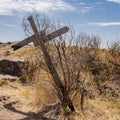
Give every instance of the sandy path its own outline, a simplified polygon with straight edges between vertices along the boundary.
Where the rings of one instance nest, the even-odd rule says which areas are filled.
[[[14,111],[13,109],[12,111],[12,106],[13,106],[18,102],[20,101],[20,97],[19,99],[18,94],[19,90],[15,88],[17,87],[12,85],[8,86],[5,85],[5,86],[0,87],[0,120],[21,120],[25,118],[26,116],[22,114],[15,112]]]
[[[58,104],[52,105],[47,106],[45,109],[41,110],[43,111],[36,112],[32,110],[34,106],[30,105],[32,104],[30,100],[29,99],[22,96],[21,93],[27,89],[29,90],[32,88],[27,88],[21,85],[20,83],[16,82],[11,82],[7,83],[7,85],[0,86],[0,120],[54,120],[59,120],[59,118],[57,119],[55,113],[56,109],[56,105]],[[51,116],[51,118],[48,117]],[[59,117],[59,114],[58,116]]]

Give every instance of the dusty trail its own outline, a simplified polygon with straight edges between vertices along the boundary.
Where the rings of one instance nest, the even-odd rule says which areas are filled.
[[[16,88],[15,86],[5,86],[7,85],[0,87],[0,120],[21,120],[28,116],[26,116],[15,111],[14,110],[14,106],[15,108],[15,109],[19,109],[19,106],[17,106],[15,107],[15,106],[20,100],[19,96],[18,98],[19,93],[17,92],[19,92]]]

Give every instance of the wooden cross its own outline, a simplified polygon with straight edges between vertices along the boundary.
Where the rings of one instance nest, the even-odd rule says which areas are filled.
[[[43,40],[44,43],[53,39],[56,38],[56,37],[61,35],[67,32],[68,32],[69,28],[65,26],[66,27],[60,28],[62,29],[56,30],[56,31],[51,33],[47,35],[45,35],[44,31],[41,31],[40,34],[44,35],[44,42]],[[35,46],[38,46],[39,44],[38,40],[37,42],[36,39],[35,35],[31,35],[33,36],[27,38],[20,42],[12,46],[12,47],[14,50],[14,51],[28,44],[29,43],[33,42]]]
[[[62,94],[64,100],[66,100],[66,103],[71,110],[71,111],[75,111],[74,107],[71,100],[70,99],[65,88],[64,87],[64,86],[57,72],[57,71],[54,66],[51,59],[49,54],[44,44],[44,41],[46,41],[46,38],[40,34],[39,33],[36,26],[34,21],[31,15],[28,19],[29,22],[32,28],[35,35],[36,40],[40,46],[44,55],[45,59],[45,61],[50,72],[53,78],[53,80],[56,85],[59,89]]]
[[[54,82],[58,89],[64,101],[65,99],[66,103],[65,103],[71,110],[72,111],[74,112],[75,110],[71,100],[68,95],[66,89],[65,89],[63,84],[59,76],[55,67],[54,66],[50,56],[46,48],[44,43],[47,41],[48,41],[58,36],[63,34],[64,33],[68,31],[68,27],[64,27],[46,36],[45,35],[41,35],[38,31],[34,21],[31,15],[29,18],[28,16],[28,20],[33,30],[34,34],[32,37],[28,38],[14,46],[11,46],[15,49],[14,50],[23,46],[32,41],[34,41],[30,39],[33,38],[35,38],[33,39],[37,41],[37,42],[33,44],[37,45],[38,44],[41,48],[42,51],[44,55],[46,64],[49,70],[49,72],[50,72]]]

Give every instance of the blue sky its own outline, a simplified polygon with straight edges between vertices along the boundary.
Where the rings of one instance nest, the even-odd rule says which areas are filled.
[[[15,41],[21,40],[25,38],[26,37],[24,32],[22,28],[22,21],[24,17],[31,13],[32,13],[33,9],[34,9],[39,13],[43,13],[47,14],[51,17],[62,22],[72,24],[75,29],[75,31],[80,32],[84,32],[91,35],[96,35],[100,37],[101,37],[103,45],[107,42],[116,41],[120,41],[120,14],[119,16],[120,10],[120,0],[0,0],[0,42]]]

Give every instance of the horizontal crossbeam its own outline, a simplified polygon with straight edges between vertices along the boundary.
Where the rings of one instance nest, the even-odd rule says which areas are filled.
[[[56,31],[49,34],[45,36],[45,41],[43,41],[44,43],[53,39],[67,32],[68,32],[69,28],[65,26],[66,27],[60,28],[62,29],[56,30]],[[14,50],[14,51],[30,43],[35,41],[36,40],[35,35],[31,35],[33,36],[27,38],[22,41],[21,41],[18,43],[12,46],[12,47]],[[38,45],[39,45],[39,44],[38,43]]]

